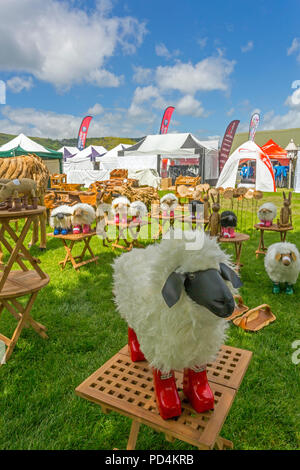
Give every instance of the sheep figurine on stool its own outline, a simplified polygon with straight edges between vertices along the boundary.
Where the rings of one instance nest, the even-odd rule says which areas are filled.
[[[86,234],[91,232],[91,225],[94,221],[96,217],[96,213],[94,209],[91,205],[84,203],[78,203],[73,206],[72,220],[73,228],[73,234],[85,233]]]
[[[257,214],[260,221],[260,225],[262,226],[269,227],[273,225],[273,221],[276,217],[277,211],[277,207],[272,203],[268,203],[268,202],[259,207]]]
[[[225,238],[235,238],[235,229],[237,225],[237,217],[235,213],[231,211],[223,211],[221,214],[221,220],[220,218],[221,224],[221,236]]]
[[[127,219],[128,211],[130,206],[130,202],[128,198],[124,196],[122,196],[115,198],[112,202],[112,211],[114,215],[114,219],[116,224],[118,224],[121,222],[125,224],[127,223]],[[121,221],[120,219],[121,216]]]
[[[293,244],[286,242],[280,242],[271,245],[268,249],[264,260],[266,272],[273,283],[273,293],[276,294],[280,293],[280,284],[285,282],[285,292],[290,295],[294,293],[293,286],[297,281],[300,270],[300,256],[297,247]]]
[[[162,211],[163,216],[167,216],[170,215],[170,217],[174,217],[174,212],[178,204],[178,198],[172,193],[166,193],[160,200],[160,208]]]
[[[53,209],[51,213],[49,222],[51,227],[54,228],[54,235],[58,235],[60,234],[65,235],[72,230],[72,222],[71,218],[73,211],[73,207],[66,205],[62,205]]]
[[[146,216],[148,212],[146,205],[141,201],[138,200],[133,202],[130,205],[128,212],[129,215],[132,216],[132,222],[136,223],[140,223],[142,221],[142,217]]]
[[[233,295],[242,282],[232,268],[229,256],[223,252],[215,239],[203,234],[202,243],[198,243],[197,249],[187,249],[189,241],[195,238],[195,232],[184,232],[170,231],[170,239],[163,240],[160,244],[150,245],[144,250],[134,249],[116,259],[114,263],[114,294],[119,313],[129,324],[129,349],[132,361],[147,360],[153,369],[154,383],[157,405],[163,420],[181,415],[181,404],[176,385],[174,369],[184,369],[183,391],[195,410],[200,413],[214,408],[214,397],[207,380],[206,365],[214,360],[225,338],[225,333],[228,323],[225,318],[231,315],[235,307]]]

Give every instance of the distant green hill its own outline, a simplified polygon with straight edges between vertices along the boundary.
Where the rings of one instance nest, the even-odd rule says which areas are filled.
[[[93,145],[102,145],[108,150],[112,149],[120,143],[128,144],[133,145],[142,138],[135,139],[137,138],[110,137],[100,137],[98,138],[88,138],[86,142],[86,146]],[[57,150],[63,146],[77,146],[77,138],[69,139],[63,139],[61,140],[45,138],[33,137],[29,137],[34,141],[50,149]],[[0,146],[12,140],[12,139],[17,136],[8,134],[0,133]]]
[[[295,144],[300,147],[300,128],[289,128],[291,129],[272,130],[258,131],[255,135],[255,142],[260,146],[264,145],[270,139],[277,143],[280,147],[284,148],[287,146],[291,139],[293,139]],[[231,150],[231,154],[237,148],[241,145],[248,140],[248,131],[243,133],[237,133],[234,138]]]

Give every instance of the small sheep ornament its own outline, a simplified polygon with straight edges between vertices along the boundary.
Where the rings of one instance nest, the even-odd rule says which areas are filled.
[[[174,218],[174,212],[178,204],[178,198],[172,193],[166,193],[160,200],[160,208],[164,217],[169,215]]]
[[[221,220],[220,218],[221,228],[221,236],[224,238],[235,238],[235,229],[237,225],[237,217],[235,213],[231,211],[223,211],[221,214]]]
[[[228,323],[225,318],[231,315],[235,307],[233,295],[242,282],[232,268],[229,256],[223,252],[215,239],[203,234],[202,243],[195,249],[190,249],[189,241],[195,239],[195,232],[189,231],[178,233],[170,230],[170,239],[165,239],[159,244],[150,245],[144,250],[135,249],[117,258],[114,263],[114,289],[115,299],[119,313],[128,323],[129,352],[133,361],[147,360],[153,368],[154,385],[158,409],[163,420],[181,415],[181,404],[176,385],[174,369],[184,369],[183,391],[195,410],[200,413],[214,408],[214,397],[207,380],[206,364],[213,361],[225,339],[225,334]]]
[[[128,212],[129,215],[132,216],[132,222],[136,223],[140,223],[142,221],[142,217],[147,216],[148,212],[146,205],[141,201],[138,200],[131,203]]]
[[[298,249],[294,244],[286,242],[280,242],[271,245],[268,249],[264,260],[266,272],[273,283],[272,293],[277,294],[281,292],[281,284],[284,284],[286,294],[291,295],[294,293],[293,285],[296,283],[300,272],[300,257]]]
[[[115,198],[112,202],[112,211],[114,215],[114,220],[116,224],[122,223],[126,224],[127,223],[127,219],[128,211],[130,206],[130,202],[128,198],[124,196],[122,196]]]
[[[276,217],[277,211],[277,207],[272,203],[267,202],[260,206],[257,213],[260,223],[261,226],[270,227],[273,225],[273,221]]]
[[[73,206],[72,219],[73,230],[73,234],[85,233],[86,234],[91,232],[91,225],[94,221],[96,217],[96,213],[94,209],[91,205],[84,203],[78,203]]]
[[[54,228],[54,235],[65,235],[72,231],[72,222],[71,218],[73,211],[73,207],[66,205],[62,205],[55,208],[51,211],[50,218],[49,222],[51,227]]]

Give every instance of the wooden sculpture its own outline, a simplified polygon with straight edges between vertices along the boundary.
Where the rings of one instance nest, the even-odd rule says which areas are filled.
[[[213,237],[218,237],[220,236],[221,228],[221,218],[219,213],[220,209],[220,195],[218,194],[216,201],[215,198],[212,193],[211,195],[212,201],[213,201],[212,208],[212,212],[209,218],[209,226],[210,236]]]
[[[285,192],[283,192],[283,207],[281,208],[280,215],[280,219],[278,222],[278,226],[281,227],[287,227],[292,226],[292,211],[290,205],[291,207],[292,192],[290,192],[288,198],[286,196]]]

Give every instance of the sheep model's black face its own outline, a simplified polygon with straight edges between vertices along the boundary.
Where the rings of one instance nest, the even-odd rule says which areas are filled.
[[[237,217],[233,212],[229,211],[224,211],[221,215],[221,226],[224,227],[236,227],[237,225]]]
[[[242,284],[237,274],[226,265],[221,262],[219,271],[215,269],[210,269],[203,271],[198,271],[191,273],[182,273],[173,272],[168,278],[162,290],[162,294],[168,306],[171,307],[179,300],[183,287],[188,295],[197,304],[205,307],[217,316],[225,318],[229,316],[233,313],[235,306],[234,299],[230,290],[224,280],[230,281],[235,288],[239,288]]]

